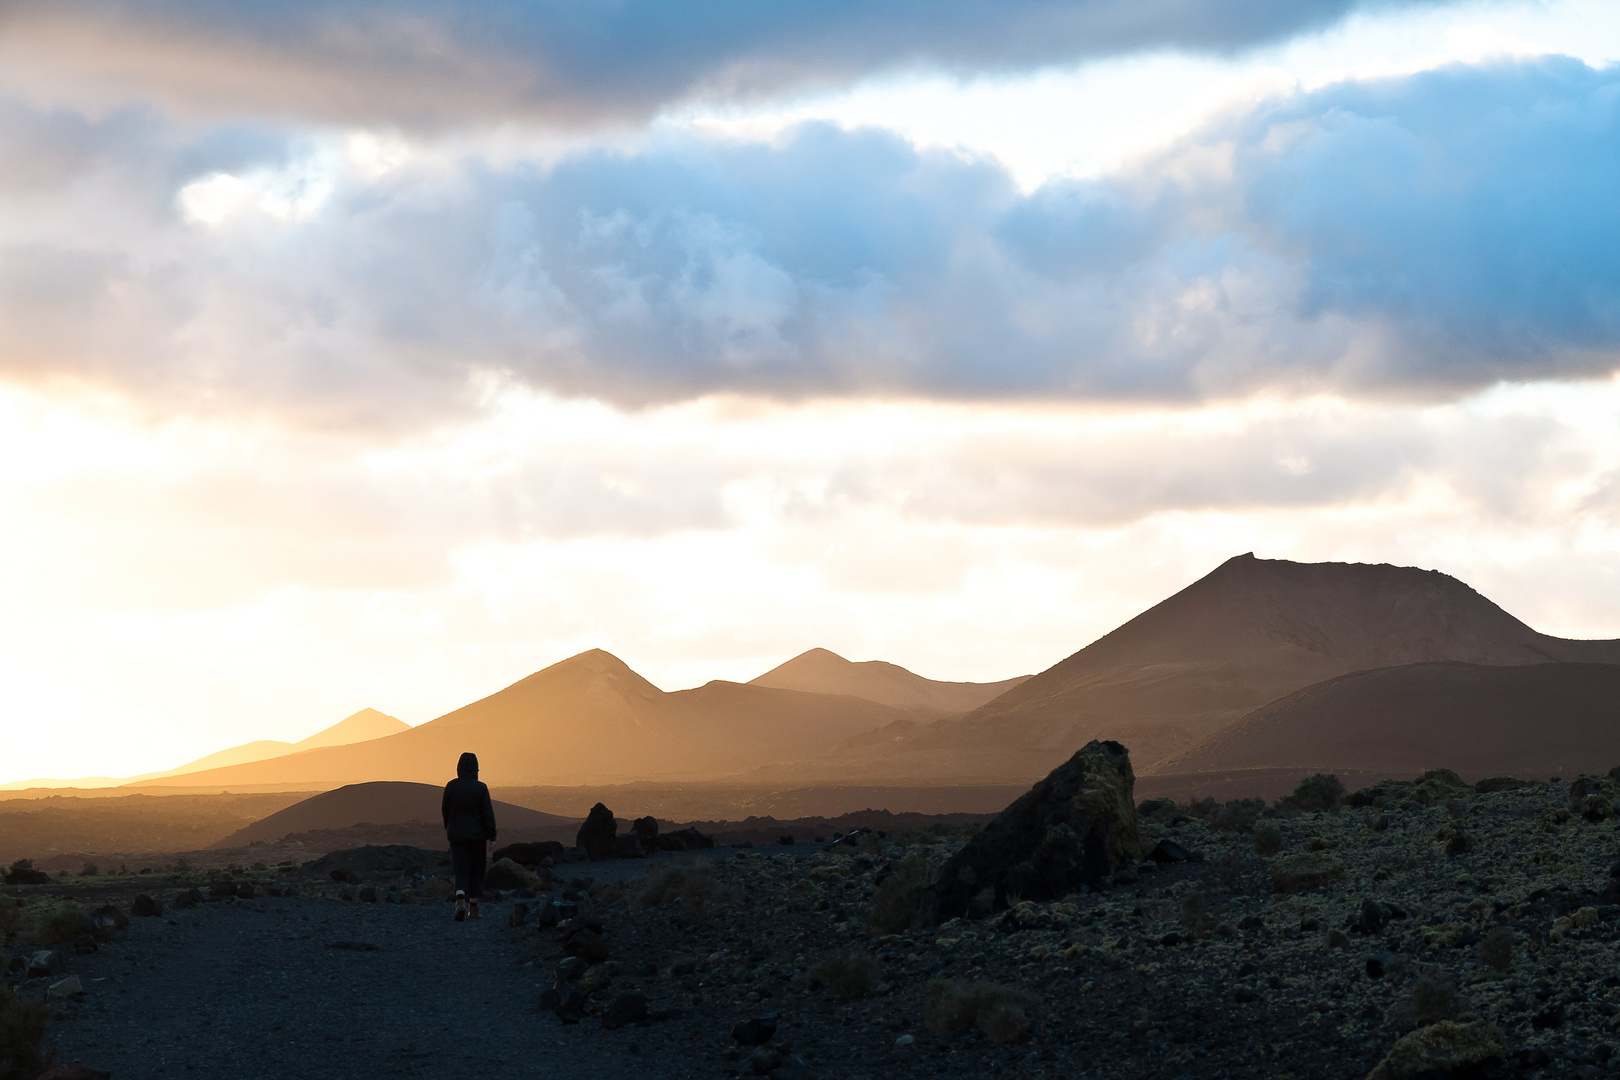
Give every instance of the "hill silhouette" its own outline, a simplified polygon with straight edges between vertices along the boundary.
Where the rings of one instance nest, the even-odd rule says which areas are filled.
[[[826,649],[816,648],[801,654],[750,681],[751,685],[835,695],[848,695],[901,708],[924,709],[943,715],[962,713],[978,707],[1027,680],[1030,675],[989,683],[933,681],[892,663],[881,661],[852,662]]]
[[[479,754],[483,779],[493,785],[574,784],[669,778],[688,780],[734,775],[767,764],[818,759],[843,740],[914,715],[908,711],[864,699],[718,681],[694,689],[665,693],[606,651],[591,650],[548,667],[492,695],[432,721],[391,736],[362,743],[309,750],[272,759],[140,783],[143,790],[168,785],[205,786],[236,790],[317,789],[376,780],[402,780],[439,785],[449,778],[460,753],[469,749]]]
[[[1408,778],[1434,767],[1449,767],[1471,781],[1493,774],[1535,778],[1605,772],[1620,761],[1620,665],[1552,663],[1512,667],[1436,662],[1357,672],[1307,687],[1257,710],[1164,763],[1164,772],[1187,774],[1288,767],[1302,772],[1357,771],[1390,778]]]
[[[1620,642],[1564,640],[1537,632],[1461,582],[1443,573],[1397,566],[1262,560],[1248,554],[1230,559],[1206,576],[1057,664],[973,711],[888,740],[848,750],[826,772],[859,777],[972,778],[978,782],[1039,778],[1091,738],[1115,739],[1129,746],[1143,776],[1152,776],[1171,757],[1272,701],[1311,685],[1359,670],[1446,660],[1494,666],[1574,662],[1620,663]]]
[[[269,759],[311,748],[351,744],[382,737],[409,729],[410,725],[377,710],[366,708],[296,743],[274,740],[258,740],[209,754],[173,769],[120,778],[92,777],[67,780],[33,779],[0,785],[0,790],[25,790],[37,787],[70,787],[83,789],[125,786],[145,781],[185,775],[240,764]]]
[[[380,825],[422,822],[435,826],[440,825],[442,786],[403,782],[374,782],[345,786],[307,798],[244,827],[208,846],[215,848],[243,847],[255,841],[272,841],[291,834],[324,830],[335,831],[361,824]],[[494,807],[499,834],[505,842],[524,840],[557,840],[572,844],[580,824],[578,819],[552,815],[496,800]]]

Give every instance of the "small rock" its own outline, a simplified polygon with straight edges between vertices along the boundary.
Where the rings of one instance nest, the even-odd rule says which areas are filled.
[[[139,917],[157,917],[162,915],[163,909],[162,905],[152,897],[146,894],[139,894],[134,899],[131,906],[132,914]]]
[[[759,1046],[750,1057],[750,1065],[755,1075],[764,1076],[776,1071],[783,1063],[783,1057],[779,1052],[766,1046]]]
[[[589,1004],[589,996],[574,987],[557,987],[560,1000],[553,1010],[564,1025],[578,1024],[584,1017]]]
[[[93,921],[98,930],[113,931],[121,931],[129,927],[129,918],[115,906],[108,903],[95,911]]]
[[[762,1046],[773,1038],[778,1026],[778,1017],[774,1014],[768,1014],[763,1016],[749,1019],[739,1023],[732,1028],[731,1035],[739,1044],[746,1046]]]
[[[897,1048],[907,1048],[912,1047],[915,1043],[915,1037],[909,1033],[900,1035],[895,1040],[893,1045]]]
[[[191,909],[197,907],[203,900],[203,895],[197,888],[193,887],[176,894],[173,901],[173,907],[184,909]]]
[[[58,950],[40,950],[30,955],[27,962],[27,978],[36,978],[65,975],[66,971],[66,960]]]
[[[649,1018],[648,1002],[644,994],[638,991],[629,991],[619,994],[610,1002],[603,1016],[603,1027],[609,1029],[615,1029],[634,1023],[646,1022]]]
[[[1255,991],[1249,988],[1240,986],[1234,989],[1232,995],[1232,1000],[1236,1003],[1252,1003],[1260,1000],[1260,995]]]
[[[609,950],[606,942],[602,935],[589,926],[578,928],[568,935],[564,943],[564,951],[567,955],[581,958],[589,964],[599,964],[609,957]]]
[[[80,954],[98,951],[99,947],[94,935],[86,933],[76,938],[73,944],[74,952]]]
[[[1194,853],[1172,840],[1162,838],[1147,855],[1148,859],[1158,863],[1179,863],[1193,861],[1201,861]]]
[[[1389,922],[1392,916],[1390,907],[1386,904],[1370,899],[1363,901],[1357,917],[1356,924],[1363,934],[1374,935],[1382,932]]]
[[[386,895],[385,902],[392,904],[399,904],[404,902],[404,897],[398,890],[389,890]]]
[[[1350,937],[1343,931],[1335,928],[1327,932],[1325,939],[1325,947],[1330,950],[1347,948],[1350,944]]]
[[[374,903],[378,902],[379,898],[376,889],[371,886],[364,886],[358,890],[358,898],[361,902]]]
[[[1322,887],[1330,882],[1342,879],[1345,872],[1343,862],[1331,855],[1318,852],[1279,856],[1271,861],[1271,874],[1274,892],[1289,893]]]
[[[588,963],[580,956],[567,956],[559,962],[556,969],[556,977],[565,982],[574,982],[584,975],[588,969]]]
[[[236,889],[235,894],[237,898],[247,900],[255,899],[255,887],[249,882],[243,882]]]
[[[1484,1021],[1462,1024],[1442,1020],[1400,1038],[1365,1080],[1418,1080],[1422,1078],[1461,1075],[1478,1075],[1489,1066],[1500,1064],[1505,1055],[1502,1038],[1495,1026]]]
[[[1380,980],[1391,974],[1395,967],[1398,957],[1393,953],[1383,952],[1370,957],[1365,962],[1365,970],[1368,977],[1376,980]]]
[[[52,984],[49,988],[47,996],[51,998],[63,998],[83,993],[84,989],[81,981],[77,975],[72,975]]]

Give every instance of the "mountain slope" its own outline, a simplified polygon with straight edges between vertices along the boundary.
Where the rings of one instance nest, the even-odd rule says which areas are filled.
[[[818,757],[849,737],[908,717],[904,710],[861,699],[722,682],[669,694],[657,688],[608,653],[595,649],[548,667],[497,693],[430,722],[384,738],[346,746],[313,749],[265,761],[144,782],[139,787],[217,785],[238,790],[271,787],[327,788],[373,780],[403,780],[434,784],[449,779],[461,751],[479,754],[483,780],[500,785],[607,782],[662,778],[697,779],[731,775],[769,763],[786,763]]]
[[[1307,687],[1259,709],[1164,763],[1165,773],[1186,774],[1289,767],[1304,772],[1357,770],[1391,778],[1411,777],[1431,767],[1449,767],[1471,781],[1490,774],[1540,778],[1606,771],[1620,762],[1620,665],[1552,663],[1512,667],[1436,662],[1356,672]]]
[[[210,845],[214,848],[243,847],[255,841],[273,841],[290,834],[321,830],[340,830],[359,824],[384,825],[419,821],[431,825],[441,823],[442,786],[396,782],[376,782],[346,786],[312,796],[257,821]],[[548,814],[497,800],[493,803],[498,833],[503,841],[556,839],[572,844],[580,824],[580,820]]]
[[[817,648],[803,653],[750,681],[750,685],[828,694],[853,696],[901,708],[920,708],[946,715],[965,712],[978,707],[1027,680],[1029,675],[992,683],[952,682],[930,680],[897,665],[881,661],[852,662],[828,650]]]
[[[1386,565],[1287,562],[1255,559],[1252,554],[1230,559],[1216,570],[1071,656],[965,716],[940,721],[876,754],[851,755],[835,766],[860,776],[973,777],[980,782],[1038,778],[1091,738],[1114,738],[1128,745],[1144,776],[1159,770],[1159,763],[1261,706],[1309,685],[1357,670],[1441,660],[1487,665],[1521,665],[1560,661],[1620,662],[1620,641],[1569,641],[1540,634],[1457,580],[1438,572]]]
[[[329,727],[292,745],[292,750],[296,751],[328,746],[345,745],[380,738],[411,729],[409,724],[372,708],[366,708]]]

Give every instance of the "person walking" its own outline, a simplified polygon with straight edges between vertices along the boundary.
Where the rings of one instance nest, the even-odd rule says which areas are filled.
[[[469,752],[461,754],[457,767],[457,776],[445,786],[442,802],[442,816],[449,843],[456,890],[454,920],[459,922],[468,917],[479,919],[478,902],[482,893],[486,867],[486,848],[492,848],[497,834],[492,802],[487,786],[478,780],[478,762],[475,754]]]

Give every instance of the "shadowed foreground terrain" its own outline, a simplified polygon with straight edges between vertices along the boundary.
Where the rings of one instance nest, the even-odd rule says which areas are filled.
[[[90,907],[141,888],[166,904],[163,916],[136,919],[94,953],[66,958],[85,991],[65,1000],[49,1035],[64,1058],[109,1067],[120,1080],[193,1071],[238,1076],[350,1077],[356,1069],[403,1076],[716,1076],[837,1077],[1022,1076],[1363,1078],[1403,1035],[1465,1030],[1499,1033],[1503,1055],[1479,1076],[1620,1076],[1613,1053],[1620,984],[1612,959],[1620,933],[1613,781],[1465,783],[1440,770],[1415,781],[1383,782],[1339,806],[1330,784],[1308,789],[1300,805],[1143,803],[1140,840],[1161,851],[1067,897],[922,927],[910,923],[920,881],[964,840],[952,827],[846,842],[561,866],[491,906],[481,923],[451,924],[434,853],[424,853],[423,879],[351,856],[382,903],[325,874],[340,854],[313,865],[79,883],[74,902]],[[173,900],[201,874],[234,895],[176,911]],[[29,902],[25,928],[68,883],[6,889]],[[545,995],[555,985],[577,994],[566,1024]],[[542,909],[567,920],[561,927],[538,925]],[[22,984],[36,995],[51,978]],[[17,937],[11,956],[33,949]]]

